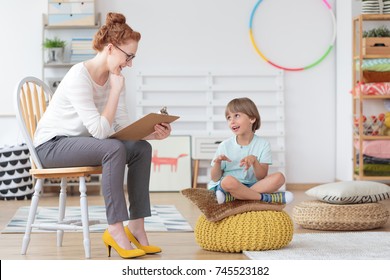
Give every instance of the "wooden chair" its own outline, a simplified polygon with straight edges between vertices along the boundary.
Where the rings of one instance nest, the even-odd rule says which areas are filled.
[[[82,229],[83,233],[83,240],[86,258],[91,258],[91,249],[89,233],[89,221],[86,188],[85,176],[93,174],[101,174],[102,170],[101,166],[68,167],[64,168],[43,168],[33,144],[33,137],[37,125],[50,101],[53,94],[49,87],[42,81],[34,77],[26,77],[19,82],[15,90],[15,103],[17,120],[29,150],[31,158],[31,163],[32,167],[30,173],[35,180],[34,192],[31,203],[21,253],[26,254],[30,239],[32,228],[37,228],[57,231],[57,246],[62,246],[64,230],[77,230]],[[59,215],[57,224],[34,224],[34,222],[43,185],[45,179],[51,178],[61,178],[59,200]],[[79,177],[80,204],[81,212],[81,222],[70,221],[70,222],[65,221],[67,179],[69,177]]]

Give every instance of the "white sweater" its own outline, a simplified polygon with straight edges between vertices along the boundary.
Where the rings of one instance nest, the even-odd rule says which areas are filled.
[[[96,84],[91,77],[83,62],[73,66],[62,80],[54,95],[46,111],[38,124],[34,139],[34,145],[38,146],[56,136],[92,136],[99,139],[107,138],[111,133],[124,127],[130,123],[125,101],[125,88],[120,96],[116,114],[112,127],[110,127],[108,120],[101,115],[107,102],[110,89],[109,80],[102,86]]]

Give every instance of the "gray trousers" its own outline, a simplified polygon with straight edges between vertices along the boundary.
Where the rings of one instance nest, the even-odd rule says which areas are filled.
[[[130,219],[136,219],[151,216],[149,190],[151,155],[151,145],[146,141],[122,141],[114,139],[98,139],[91,137],[68,137],[58,136],[40,145],[36,149],[42,164],[45,168],[70,167],[77,166],[95,166],[102,165],[102,191],[106,207],[106,212],[108,224],[112,224],[129,220],[128,210],[130,211]],[[125,196],[123,189],[124,176],[126,163],[128,167],[127,185],[129,204],[129,210],[127,208]]]

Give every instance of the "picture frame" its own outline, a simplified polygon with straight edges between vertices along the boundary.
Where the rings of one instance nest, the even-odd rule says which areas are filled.
[[[163,140],[151,140],[147,141],[152,145],[151,173],[150,178],[150,192],[167,191],[179,191],[187,188],[191,188],[192,169],[191,166],[191,136],[187,135],[172,135]]]

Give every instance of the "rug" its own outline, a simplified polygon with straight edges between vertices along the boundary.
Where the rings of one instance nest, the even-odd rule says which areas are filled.
[[[153,205],[151,208],[152,216],[145,218],[145,229],[150,232],[183,231],[193,231],[192,228],[174,205]],[[12,219],[2,231],[2,233],[24,233],[28,215],[29,205],[24,207],[20,207]],[[88,206],[89,220],[96,220],[100,223],[90,225],[90,232],[104,232],[108,225],[107,224],[105,208],[104,206]],[[34,223],[56,223],[58,215],[58,207],[38,207],[37,216]],[[80,207],[66,207],[66,220],[80,220],[81,216],[80,211]],[[33,228],[32,232],[45,232],[45,230]]]
[[[294,234],[293,238],[290,244],[282,249],[266,251],[244,251],[244,255],[253,260],[390,260],[390,232],[339,232],[337,233],[314,233]]]

